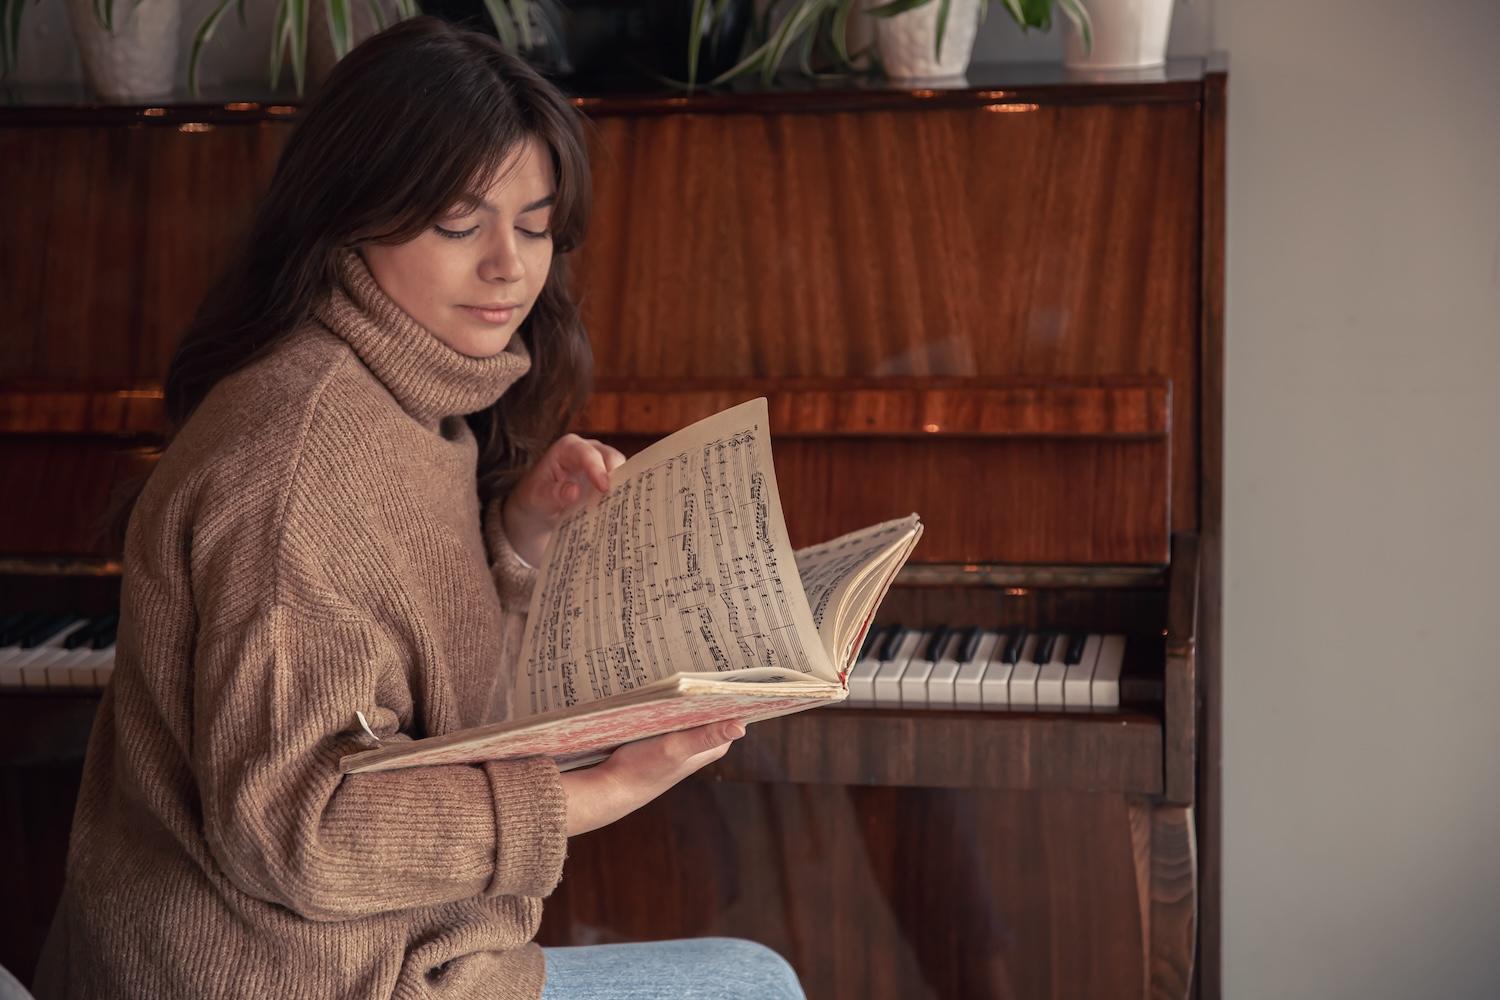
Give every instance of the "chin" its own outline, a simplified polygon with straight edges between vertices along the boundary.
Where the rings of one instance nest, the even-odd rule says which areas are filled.
[[[472,358],[487,358],[506,351],[513,334],[513,330],[492,330],[478,333],[467,331],[444,339],[449,346],[460,353]]]

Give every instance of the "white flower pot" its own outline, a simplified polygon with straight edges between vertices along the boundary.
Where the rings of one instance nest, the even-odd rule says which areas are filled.
[[[1084,0],[1092,23],[1093,45],[1091,52],[1086,51],[1081,35],[1069,20],[1066,27],[1064,64],[1069,67],[1094,70],[1130,69],[1156,67],[1164,64],[1170,28],[1173,0]]]
[[[176,80],[182,0],[115,0],[113,11],[113,32],[105,28],[95,14],[93,0],[68,0],[67,11],[88,85],[101,97],[120,100],[162,97],[172,92]]]
[[[936,58],[935,49],[939,3],[934,0],[922,6],[893,17],[873,17],[879,54],[886,76],[899,79],[945,77],[961,75],[967,70],[971,58],[978,26],[979,0],[952,0],[943,40],[941,58]]]

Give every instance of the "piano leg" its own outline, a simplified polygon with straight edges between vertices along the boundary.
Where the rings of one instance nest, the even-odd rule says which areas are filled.
[[[1184,1000],[1190,995],[1195,957],[1197,913],[1197,865],[1194,819],[1192,806],[1156,805],[1138,800],[1131,804],[1130,825],[1137,880],[1137,892],[1141,915],[1143,967],[1146,978],[1143,994],[1155,1000]]]

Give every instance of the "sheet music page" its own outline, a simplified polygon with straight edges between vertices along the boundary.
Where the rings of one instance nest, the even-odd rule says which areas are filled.
[[[862,602],[845,599],[859,584],[863,570],[876,568],[882,554],[903,544],[915,529],[919,519],[915,513],[906,517],[871,526],[797,551],[795,559],[813,619],[830,660],[838,667],[842,658],[836,647],[841,623],[833,617],[838,608]],[[868,585],[860,592],[873,590],[873,585]]]
[[[676,673],[719,672],[771,666],[837,680],[814,624],[787,535],[771,460],[766,401],[763,397],[723,411],[666,438],[629,459],[612,474],[609,494],[594,497],[564,518],[551,539],[533,591],[513,702],[516,718],[567,707],[638,688]]]

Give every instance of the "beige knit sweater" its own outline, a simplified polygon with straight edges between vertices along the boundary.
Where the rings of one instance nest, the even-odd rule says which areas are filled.
[[[533,577],[503,537],[497,501],[481,512],[476,487],[477,444],[461,415],[489,406],[530,367],[522,344],[486,360],[462,356],[429,334],[380,291],[357,253],[341,257],[344,286],[273,354],[218,384],[161,458],[132,516],[126,544],[116,671],[94,724],[70,846],[66,889],[39,968],[36,995],[50,998],[536,998],[543,982],[543,956],[533,943],[543,903],[559,879],[566,847],[564,795],[551,761],[440,766],[341,777],[337,760],[360,745],[355,712],[361,710],[381,737],[438,735],[504,714],[507,665],[516,654]]]

